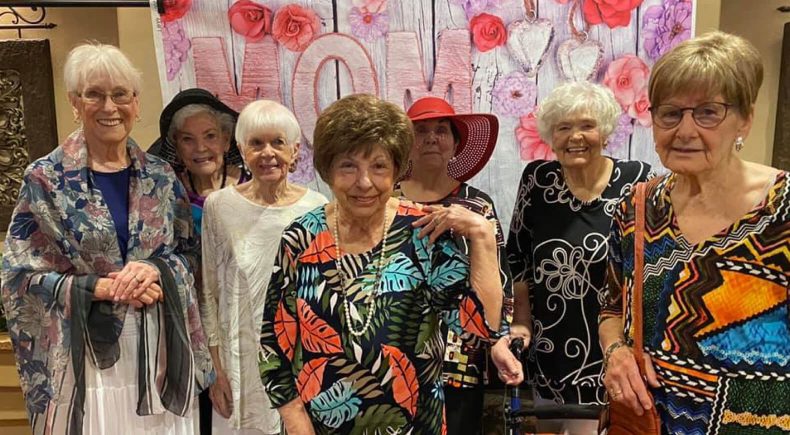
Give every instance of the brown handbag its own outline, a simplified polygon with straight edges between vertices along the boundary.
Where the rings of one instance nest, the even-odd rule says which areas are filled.
[[[634,331],[633,338],[633,351],[641,376],[645,378],[645,368],[643,348],[643,298],[643,280],[645,227],[646,193],[647,189],[656,185],[657,178],[651,181],[637,184],[635,196],[635,217],[634,252],[635,258],[634,269],[632,303],[632,315]],[[661,422],[654,405],[640,416],[634,413],[630,407],[623,403],[609,401],[601,418],[601,428],[607,428],[607,435],[661,435]],[[623,288],[623,308],[627,303],[627,289]]]

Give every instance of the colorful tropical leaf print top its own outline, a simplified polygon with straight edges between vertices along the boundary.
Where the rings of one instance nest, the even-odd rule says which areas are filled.
[[[790,434],[790,318],[788,314],[790,282],[790,185],[787,172],[778,174],[763,201],[739,220],[703,242],[691,245],[679,230],[670,194],[675,182],[675,175],[665,176],[654,190],[647,192],[644,255],[643,333],[645,350],[650,356],[661,386],[651,390],[666,434]],[[625,284],[629,299],[633,288],[634,216],[633,195],[628,195],[619,205],[614,218],[610,241],[607,298],[600,318],[625,317],[624,333],[630,338],[632,322],[630,309],[623,310],[622,291]]]
[[[485,321],[479,300],[470,289],[468,259],[449,238],[441,238],[433,245],[418,237],[412,223],[425,214],[412,203],[403,200],[388,231],[384,266],[379,283],[374,280],[382,243],[361,255],[345,254],[341,258],[355,330],[360,330],[368,314],[367,295],[380,285],[371,326],[362,337],[353,337],[347,328],[340,277],[337,270],[335,241],[326,223],[324,207],[318,208],[295,220],[284,232],[267,294],[261,335],[262,355],[260,365],[263,382],[274,406],[279,407],[297,398],[304,402],[317,433],[388,433],[437,434],[442,432],[443,407],[442,370],[444,339],[440,326],[441,312],[460,307],[466,329],[486,337],[493,333]]]

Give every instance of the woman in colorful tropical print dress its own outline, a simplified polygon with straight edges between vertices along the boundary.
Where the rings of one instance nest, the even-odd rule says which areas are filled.
[[[503,381],[516,385],[523,381],[523,370],[521,364],[510,351],[508,335],[512,313],[512,282],[505,252],[504,236],[491,198],[485,193],[465,183],[486,165],[495,147],[498,134],[498,119],[492,114],[456,114],[452,106],[441,98],[428,96],[415,101],[406,113],[414,124],[415,140],[410,152],[410,168],[408,176],[396,185],[395,194],[422,204],[442,206],[458,205],[472,213],[479,213],[496,228],[499,266],[505,300],[500,328],[497,335],[491,338],[499,345],[491,347],[492,342],[462,330],[459,309],[443,313],[443,323],[448,328],[443,370],[447,431],[449,435],[472,435],[482,433],[482,420],[489,351]],[[464,239],[458,239],[458,245],[465,249],[467,243]]]
[[[394,180],[404,172],[413,138],[411,122],[399,107],[370,95],[351,95],[336,102],[322,113],[315,128],[314,165],[333,192],[336,200],[297,219],[285,230],[267,295],[261,339],[263,350],[261,365],[262,379],[273,403],[279,409],[288,433],[394,433],[437,434],[442,431],[443,401],[441,373],[445,339],[440,328],[441,311],[461,306],[461,324],[485,338],[494,333],[487,325],[499,325],[503,298],[497,262],[494,229],[481,215],[459,212],[460,207],[424,208],[392,197]],[[445,233],[451,229],[471,242],[468,258]]]
[[[621,196],[636,183],[647,179],[651,167],[641,162],[611,159],[603,154],[607,138],[613,131],[622,110],[610,90],[598,84],[570,82],[556,87],[542,103],[537,115],[539,133],[557,154],[557,160],[541,160],[530,162],[524,170],[518,192],[507,247],[511,270],[513,274],[516,301],[512,335],[525,335],[528,343],[534,329],[527,365],[528,379],[537,392],[536,403],[583,404],[602,404],[605,400],[605,391],[602,385],[603,357],[598,343],[597,320],[605,290],[607,259],[607,239],[614,210]],[[597,432],[597,420],[567,419],[540,421],[538,430],[553,433],[592,434]]]
[[[113,46],[85,44],[73,49],[66,60],[65,77],[69,98],[81,127],[48,155],[32,163],[27,170],[6,239],[2,272],[2,295],[33,433],[110,433],[193,434],[196,430],[195,395],[212,381],[211,362],[202,330],[191,270],[195,270],[200,245],[193,231],[188,198],[169,165],[160,159],[146,154],[128,137],[139,112],[140,75],[123,53]]]
[[[754,105],[762,79],[762,66],[758,50],[743,38],[715,31],[681,43],[656,63],[648,87],[656,148],[663,164],[672,171],[646,192],[643,286],[643,333],[648,389],[639,374],[630,345],[632,313],[622,305],[622,290],[632,293],[634,268],[634,195],[627,195],[616,209],[610,241],[610,259],[607,303],[601,313],[600,342],[609,357],[604,381],[611,400],[629,405],[637,415],[655,405],[666,434],[785,434],[790,432],[790,322],[788,293],[790,278],[790,185],[787,172],[742,160],[737,154],[752,126]]]

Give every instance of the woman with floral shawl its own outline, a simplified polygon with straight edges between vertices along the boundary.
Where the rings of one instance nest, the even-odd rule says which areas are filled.
[[[128,137],[139,113],[140,74],[115,46],[87,44],[76,47],[68,56],[64,73],[70,102],[80,126],[59,147],[27,168],[5,243],[2,273],[2,297],[33,433],[122,433],[133,429],[135,433],[188,434],[196,432],[192,398],[212,380],[211,362],[200,322],[192,275],[200,248],[193,229],[187,195],[171,169],[163,160],[146,154]]]

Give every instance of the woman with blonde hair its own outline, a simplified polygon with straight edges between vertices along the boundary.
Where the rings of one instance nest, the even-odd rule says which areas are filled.
[[[264,301],[276,254],[275,246],[279,243],[283,229],[297,217],[328,202],[322,194],[288,182],[288,174],[296,167],[302,134],[295,116],[284,106],[274,101],[258,100],[243,108],[236,125],[236,137],[241,154],[252,175],[250,181],[237,186],[229,186],[209,195],[205,203],[202,235],[203,261],[203,301],[206,313],[205,328],[218,380],[209,390],[215,413],[212,417],[212,426],[214,434],[278,434],[280,429],[280,417],[272,407],[260,381],[258,332],[261,328]]]
[[[197,432],[196,395],[214,379],[203,332],[193,281],[200,247],[193,228],[187,194],[167,163],[142,151],[130,136],[140,110],[139,95],[142,88],[140,73],[117,47],[100,44],[84,44],[71,50],[63,70],[68,97],[80,125],[57,149],[28,166],[5,243],[2,272],[2,294],[31,426],[34,433],[98,433],[189,434]]]
[[[611,234],[607,298],[600,317],[601,346],[605,349],[605,384],[610,400],[628,405],[638,415],[655,406],[665,433],[787,433],[790,429],[790,324],[788,294],[790,278],[790,186],[787,172],[741,159],[739,153],[753,126],[754,106],[764,71],[757,49],[741,37],[714,31],[679,44],[656,63],[650,79],[649,90],[655,145],[662,162],[671,172],[647,187],[643,203],[632,192],[617,207]],[[642,274],[642,318],[646,383],[640,375],[631,346],[634,314],[622,301],[623,291],[630,302],[637,275]],[[643,269],[635,270],[635,257],[644,254]],[[643,210],[643,225],[636,221],[635,208]],[[636,252],[636,244],[643,243],[644,249]]]

